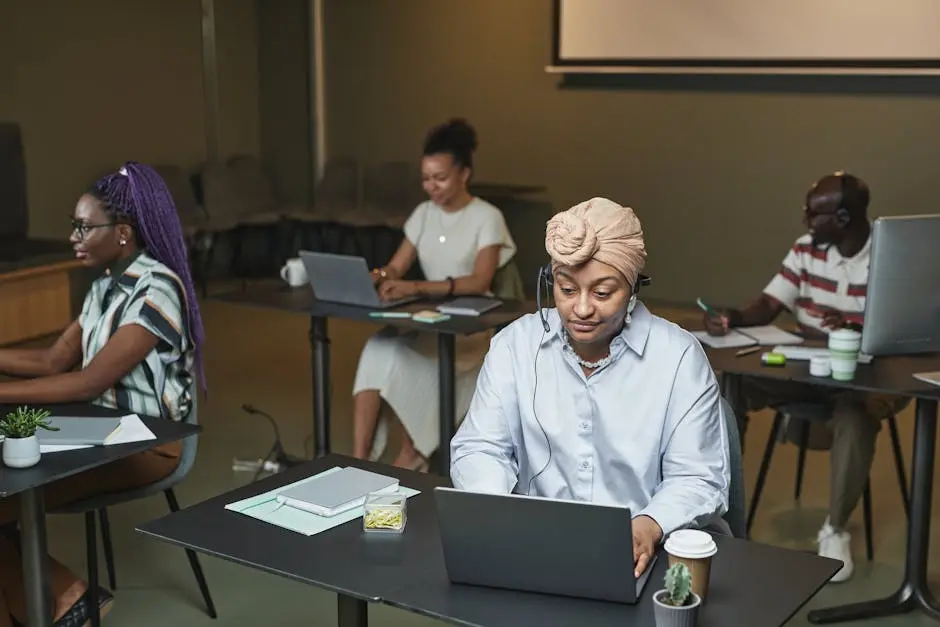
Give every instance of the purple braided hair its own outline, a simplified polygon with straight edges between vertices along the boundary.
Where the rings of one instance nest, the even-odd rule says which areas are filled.
[[[137,234],[149,254],[175,272],[182,281],[187,301],[188,328],[194,347],[195,366],[203,391],[207,390],[203,364],[203,347],[205,335],[190,268],[187,249],[175,203],[164,181],[152,167],[135,162],[127,162],[120,171],[107,175],[94,184],[92,194],[104,202],[106,209],[131,219],[136,227]]]

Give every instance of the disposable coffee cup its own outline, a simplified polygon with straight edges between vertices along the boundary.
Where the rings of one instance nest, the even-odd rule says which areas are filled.
[[[678,530],[669,535],[665,543],[664,547],[668,555],[668,561],[670,566],[676,563],[684,563],[690,571],[692,579],[691,584],[692,591],[700,597],[704,604],[709,584],[710,570],[713,556],[717,553],[717,546],[711,535],[703,531],[695,530]]]
[[[839,329],[830,333],[828,343],[830,363],[832,378],[841,381],[850,381],[854,379],[860,348],[861,336],[859,332],[849,329]]]

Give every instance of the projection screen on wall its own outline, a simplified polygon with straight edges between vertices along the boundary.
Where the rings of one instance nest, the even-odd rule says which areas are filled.
[[[590,68],[641,67],[736,67],[877,68],[940,69],[940,0],[555,0],[555,26],[554,65]]]

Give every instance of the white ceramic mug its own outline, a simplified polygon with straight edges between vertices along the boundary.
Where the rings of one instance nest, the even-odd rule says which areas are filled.
[[[287,261],[285,265],[281,268],[280,273],[281,278],[293,287],[298,287],[307,284],[308,278],[303,262],[300,258],[292,258]]]

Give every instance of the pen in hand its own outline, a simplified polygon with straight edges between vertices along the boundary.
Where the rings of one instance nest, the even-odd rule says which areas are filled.
[[[705,312],[712,319],[719,321],[725,333],[729,330],[729,322],[728,318],[705,303],[701,298],[697,298],[696,302],[697,306]]]

